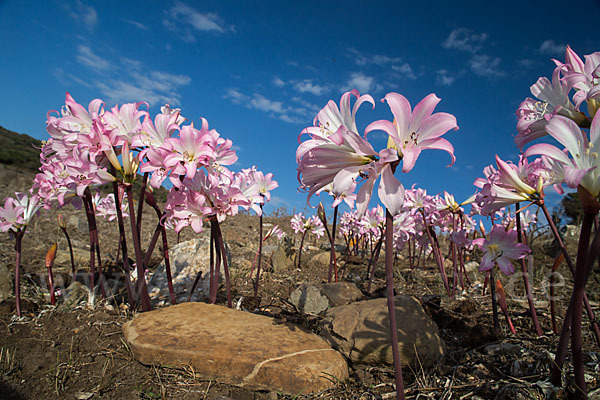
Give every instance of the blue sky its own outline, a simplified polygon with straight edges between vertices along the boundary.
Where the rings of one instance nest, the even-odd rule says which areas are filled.
[[[460,201],[475,192],[472,183],[485,166],[494,162],[494,154],[515,161],[518,153],[512,138],[516,133],[515,111],[539,76],[551,76],[553,65],[551,58],[563,59],[566,43],[582,56],[600,50],[597,34],[598,1],[547,2],[507,1],[493,7],[483,2],[325,1],[101,1],[40,1],[0,0],[0,125],[44,140],[46,112],[61,107],[67,90],[82,104],[101,97],[108,105],[134,101],[149,101],[153,115],[164,102],[182,108],[183,115],[196,122],[203,116],[224,137],[232,139],[240,157],[235,170],[255,165],[265,172],[273,172],[280,187],[273,192],[272,205],[304,210],[307,196],[297,192],[295,153],[298,135],[330,98],[337,102],[344,91],[355,88],[379,100],[392,90],[407,96],[413,106],[430,92],[443,99],[435,110],[455,114],[460,129],[444,136],[455,146],[456,164],[448,169],[449,156],[443,151],[425,151],[410,174],[395,173],[407,188],[415,183],[432,194],[448,190]],[[365,105],[358,114],[359,129],[378,119],[392,119],[388,106],[378,103],[374,111]],[[384,146],[383,136],[373,138],[376,150]]]

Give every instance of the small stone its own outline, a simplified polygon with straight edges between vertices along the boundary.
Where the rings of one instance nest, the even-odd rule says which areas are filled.
[[[521,346],[516,344],[508,343],[498,343],[494,344],[488,345],[484,347],[484,352],[489,355],[506,354],[516,354],[521,352]]]
[[[206,234],[198,238],[179,243],[169,249],[169,259],[173,286],[176,297],[177,303],[187,301],[195,279],[200,273],[200,278],[196,288],[190,301],[200,301],[205,300],[208,296],[210,284],[209,279],[210,264],[209,245],[210,239]],[[169,293],[165,261],[163,260],[148,281],[148,289],[151,299],[161,304],[169,303]],[[226,247],[229,263],[230,257]],[[221,276],[223,272],[223,267],[221,267]]]
[[[329,302],[326,296],[321,293],[320,289],[313,285],[303,284],[294,290],[291,294],[289,300],[302,313],[318,315],[329,307]]]
[[[91,301],[92,297],[90,290],[87,286],[80,282],[74,281],[65,290],[63,295],[61,307],[68,309],[74,308],[82,303],[87,303]]]
[[[9,298],[13,293],[13,288],[14,284],[12,274],[12,269],[5,265],[0,265],[0,302]]]

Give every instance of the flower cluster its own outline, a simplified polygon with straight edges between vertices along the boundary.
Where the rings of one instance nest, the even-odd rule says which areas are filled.
[[[152,119],[148,111],[140,108],[149,104],[141,102],[116,105],[107,112],[101,99],[91,101],[87,109],[78,103],[67,92],[65,104],[59,115],[52,111],[47,115],[47,130],[51,137],[42,147],[40,172],[36,177],[34,184],[47,209],[57,202],[61,206],[70,201],[83,196],[86,189],[117,180],[121,186],[131,185],[137,177],[138,170],[148,175],[151,187],[160,187],[167,178],[173,186],[169,194],[166,208],[168,223],[178,231],[188,225],[197,232],[202,231],[202,220],[215,216],[221,222],[227,215],[235,215],[240,207],[262,213],[261,206],[270,199],[270,191],[278,186],[270,173],[265,175],[254,167],[236,174],[226,168],[237,161],[232,141],[224,138],[203,119],[199,129],[192,123],[185,125],[186,120],[179,109],[172,109],[168,104],[161,108],[161,112]],[[96,211],[112,220],[115,213],[107,210],[113,198],[104,200],[102,204],[96,198]]]
[[[445,113],[432,113],[440,99],[433,94],[427,95],[412,111],[409,101],[398,93],[388,93],[383,100],[389,105],[394,118],[393,122],[382,120],[372,122],[365,130],[364,137],[359,134],[356,122],[356,114],[360,106],[367,101],[375,107],[375,102],[370,95],[360,95],[357,90],[353,90],[342,95],[339,108],[332,100],[319,112],[312,126],[304,129],[299,138],[300,143],[296,153],[296,160],[298,164],[298,178],[302,188],[308,192],[308,202],[312,195],[326,190],[334,196],[336,205],[345,199],[351,206],[355,199],[359,217],[365,215],[376,180],[381,176],[378,192],[379,198],[393,216],[400,211],[404,197],[404,187],[393,175],[397,165],[402,161],[402,172],[409,172],[413,167],[421,151],[425,149],[440,149],[448,151],[454,163],[453,146],[441,136],[451,129],[458,129],[455,117]],[[376,130],[383,131],[389,135],[388,147],[377,152],[366,139],[366,134]],[[309,136],[308,140],[301,142],[300,137],[305,134]],[[362,185],[355,196],[354,192],[361,181]],[[356,101],[351,108],[352,96],[356,97]]]

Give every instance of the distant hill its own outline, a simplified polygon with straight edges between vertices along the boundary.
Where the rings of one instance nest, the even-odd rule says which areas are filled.
[[[18,166],[33,171],[37,171],[40,166],[40,149],[43,142],[26,134],[21,134],[8,130],[0,125],[0,163]]]

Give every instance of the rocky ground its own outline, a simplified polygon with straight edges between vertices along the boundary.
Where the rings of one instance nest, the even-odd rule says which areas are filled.
[[[0,399],[282,399],[286,398],[379,399],[393,398],[393,370],[388,364],[373,362],[366,364],[350,357],[350,377],[326,390],[310,394],[286,395],[274,390],[251,390],[217,382],[199,373],[191,366],[174,368],[144,365],[137,361],[122,332],[122,326],[137,313],[118,301],[98,301],[94,306],[74,301],[54,307],[50,306],[44,279],[44,256],[51,244],[58,241],[55,275],[66,289],[72,279],[66,242],[56,223],[57,213],[63,213],[76,251],[77,269],[87,270],[88,240],[84,212],[67,207],[62,210],[45,213],[32,224],[23,242],[23,319],[15,318],[10,278],[14,267],[14,241],[6,233],[0,236],[0,298],[6,298],[0,305]],[[483,276],[474,269],[469,273],[471,284],[453,300],[447,298],[432,259],[412,269],[403,257],[398,258],[395,268],[395,287],[398,294],[414,296],[439,329],[439,335],[446,348],[442,360],[405,366],[404,375],[407,399],[536,399],[573,397],[573,386],[569,372],[564,388],[554,391],[546,382],[557,340],[551,328],[545,276],[552,264],[547,243],[540,237],[536,249],[534,289],[544,336],[536,337],[524,302],[519,300],[522,290],[520,280],[503,278],[510,312],[517,333],[512,335],[502,320],[502,333],[498,339],[493,334],[490,297],[482,293]],[[257,247],[258,218],[239,214],[223,223],[222,230],[230,251],[233,299],[238,308],[326,336],[323,330],[330,315],[302,313],[289,296],[302,284],[320,284],[327,281],[327,254],[325,242],[308,241],[300,269],[292,264],[299,238],[278,247],[274,238],[266,242],[264,268],[258,299],[254,297],[249,273]],[[340,280],[357,286],[361,301],[383,297],[384,278],[382,262],[377,265],[374,286],[368,294],[364,278],[367,261],[364,257],[340,255]],[[584,317],[584,349],[590,390],[597,391],[600,384],[600,351]],[[118,237],[116,225],[100,220],[99,231],[104,271],[115,271]],[[12,167],[0,166],[0,197],[29,188],[31,175]],[[156,225],[156,214],[146,209],[141,242],[148,243]],[[598,270],[589,281],[588,291],[593,309],[599,313]],[[265,217],[266,226],[278,224],[293,238],[288,215]],[[169,234],[170,246],[198,237],[190,230],[185,228],[181,235]],[[559,291],[560,316],[564,312],[571,281],[567,278]],[[150,272],[156,271],[161,261],[161,254],[158,248],[151,259]],[[227,304],[223,285],[219,290],[218,304]],[[566,277],[570,276],[563,264],[559,270]]]

